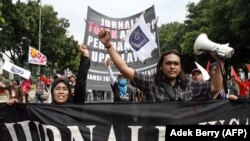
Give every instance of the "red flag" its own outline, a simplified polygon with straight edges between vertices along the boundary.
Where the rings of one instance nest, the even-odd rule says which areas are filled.
[[[248,72],[250,72],[250,64],[245,64],[247,69],[248,69]]]
[[[231,68],[231,76],[234,77],[235,80],[240,81],[241,81],[239,77],[233,67],[232,65]]]
[[[241,97],[242,96],[246,96],[247,89],[247,85],[243,82],[240,81],[240,82],[236,80],[239,86],[240,92]]]

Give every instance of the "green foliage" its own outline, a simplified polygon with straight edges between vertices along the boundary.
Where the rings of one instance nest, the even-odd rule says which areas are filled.
[[[250,5],[249,0],[200,0],[197,4],[191,3],[187,4],[188,13],[184,22],[184,23],[175,22],[163,24],[159,29],[159,37],[161,53],[173,48],[179,50],[186,58],[190,58],[199,62],[204,66],[208,59],[211,59],[206,55],[194,55],[193,50],[194,43],[199,34],[206,33],[211,41],[222,44],[226,43],[230,43],[230,47],[234,47],[235,53],[232,58],[227,60],[229,64],[233,64],[239,67],[246,63],[250,63],[249,51],[250,49],[250,42],[249,38],[250,32]],[[28,4],[18,1],[15,5],[9,0],[1,0],[0,5],[0,53],[10,52],[9,58],[16,64],[30,69],[35,73],[37,66],[35,65],[28,65],[26,61],[27,60],[28,46],[38,48],[39,15],[40,6],[36,1],[28,1]],[[42,6],[41,26],[42,30],[41,47],[41,52],[48,57],[48,66],[43,67],[44,72],[51,73],[53,69],[62,72],[66,67],[76,72],[80,60],[75,49],[77,42],[75,41],[73,36],[67,36],[67,29],[70,25],[68,20],[64,18],[58,18],[57,15],[52,6],[48,5]]]
[[[3,17],[2,16],[2,0],[0,0],[0,24],[1,26],[4,22],[5,21]]]
[[[177,22],[173,27],[173,23],[163,24],[159,29],[160,41],[161,49],[162,51],[169,47],[174,46],[179,49],[184,56],[188,56],[195,60],[199,62],[205,67],[207,60],[211,59],[207,54],[203,54],[198,56],[193,53],[193,46],[195,41],[199,34],[206,33],[211,41],[221,44],[229,43],[229,46],[234,48],[235,52],[232,58],[226,60],[228,64],[232,64],[237,67],[242,67],[246,63],[250,63],[250,59],[249,55],[250,49],[250,42],[249,38],[250,32],[250,4],[248,0],[201,0],[196,4],[190,2],[187,6],[188,12],[187,18],[182,25],[181,28],[177,28]],[[178,35],[180,36],[173,36]]]
[[[8,56],[15,64],[28,69],[32,70],[32,74],[34,74],[38,67],[37,65],[27,64],[28,50],[29,46],[33,47],[38,49],[39,39],[39,28],[40,6],[36,1],[29,1],[25,3],[18,1],[14,4],[8,0],[3,0],[2,16],[5,20],[4,24],[0,26],[2,29],[0,32],[0,53],[4,53],[7,51],[11,54]],[[67,19],[57,17],[57,12],[54,11],[53,7],[49,5],[46,5],[40,8],[42,12],[41,17],[41,52],[48,57],[47,58],[48,62],[46,67],[42,67],[42,71],[46,73],[51,73],[53,69],[63,73],[63,69],[68,68],[76,70],[79,62],[79,58],[75,50],[77,43],[72,36],[68,37],[67,33],[67,29],[70,25]]]
[[[178,22],[172,22],[174,23],[166,24],[162,25],[159,29],[159,36],[161,53],[163,53],[168,50],[171,49],[175,49],[180,50],[180,44],[182,40],[182,37],[184,29],[184,25]]]

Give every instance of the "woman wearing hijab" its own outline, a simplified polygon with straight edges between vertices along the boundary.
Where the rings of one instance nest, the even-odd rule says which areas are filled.
[[[74,95],[75,96],[71,97],[72,91],[70,83],[68,79],[66,78],[59,78],[54,80],[51,87],[52,101],[52,103],[62,104],[72,102],[72,103],[76,103],[85,102],[86,88],[86,83],[88,71],[90,66],[89,53],[87,46],[83,45],[78,45],[78,50],[81,54],[80,66],[79,67],[77,76],[77,80],[75,86],[75,90]]]
[[[72,100],[69,98],[71,98],[70,93],[71,95],[71,89],[70,84],[68,80],[69,79],[63,78],[57,78],[59,79],[54,80],[51,87],[52,101],[52,103],[61,104],[68,103]]]
[[[67,78],[58,78],[53,81],[51,88],[52,99],[52,103],[61,104],[69,103],[70,102],[77,103],[81,102],[85,102],[86,88],[86,83],[88,71],[90,66],[89,53],[87,46],[83,45],[78,45],[78,50],[81,54],[80,66],[79,67],[77,76],[77,80],[75,88],[75,94],[73,98],[71,100],[71,89],[69,81]],[[16,99],[12,99],[7,101],[7,105],[11,105],[18,101]]]

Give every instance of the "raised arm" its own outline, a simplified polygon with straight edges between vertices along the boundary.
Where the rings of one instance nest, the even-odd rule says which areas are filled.
[[[110,43],[111,37],[110,32],[104,29],[103,29],[99,32],[98,36],[100,40],[103,44],[107,50],[107,51],[109,54],[116,67],[117,67],[122,74],[132,81],[133,81],[134,77],[134,69],[131,68],[127,66],[126,62],[124,61],[113,46],[111,42]]]
[[[77,103],[78,102],[85,102],[86,88],[86,84],[88,71],[90,66],[89,52],[87,48],[87,46],[83,45],[78,45],[78,50],[81,54],[80,66],[79,66],[78,70],[76,83],[75,88],[75,96],[74,94],[73,102]]]
[[[223,87],[223,79],[222,72],[226,71],[224,69],[224,64],[222,60],[217,57],[214,53],[210,53],[213,58],[215,58],[215,59],[217,62],[215,70],[215,73],[211,81],[211,91],[214,93],[216,93],[220,91]]]

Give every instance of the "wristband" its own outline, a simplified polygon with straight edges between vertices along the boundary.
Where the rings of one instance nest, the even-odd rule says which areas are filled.
[[[112,44],[109,45],[104,47],[107,49],[111,48],[112,46]]]

